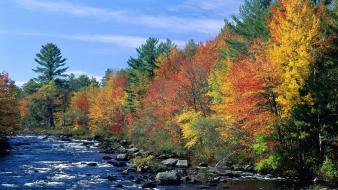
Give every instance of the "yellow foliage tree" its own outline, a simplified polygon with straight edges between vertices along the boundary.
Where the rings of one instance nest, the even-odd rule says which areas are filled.
[[[277,73],[282,80],[281,84],[276,87],[275,91],[278,95],[277,101],[281,108],[281,114],[282,118],[289,116],[293,106],[298,104],[303,101],[311,101],[310,95],[302,96],[300,94],[300,90],[304,85],[309,76],[311,63],[314,63],[316,54],[313,46],[319,42],[320,26],[320,18],[316,11],[315,7],[309,1],[299,0],[278,0],[279,7],[272,7],[272,11],[273,15],[268,25],[271,34],[272,40],[271,46],[268,51],[271,63],[277,65]]]
[[[188,148],[190,148],[197,144],[201,136],[200,131],[194,129],[193,124],[202,116],[202,112],[188,111],[186,112],[184,112],[176,117],[177,122],[181,129],[182,129],[183,137],[183,138],[187,140],[187,142],[185,146]]]
[[[123,88],[123,85],[120,84],[120,76],[113,76],[107,80],[107,84],[102,88],[96,88],[92,87],[88,92],[89,102],[89,121],[90,129],[94,134],[99,127],[114,127],[116,124],[116,120],[117,112],[120,112],[125,101],[126,94]]]

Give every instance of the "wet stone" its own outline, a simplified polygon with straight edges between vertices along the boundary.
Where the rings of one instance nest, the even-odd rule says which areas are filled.
[[[189,167],[188,166],[188,161],[186,160],[178,160],[176,164],[176,167],[185,168]]]
[[[112,187],[116,188],[121,188],[125,187],[121,184],[117,184]]]
[[[203,162],[199,164],[199,167],[208,167],[208,164]]]
[[[176,171],[172,170],[174,171],[161,172],[156,175],[156,181],[162,184],[166,184],[170,185],[179,184],[180,182],[180,178],[179,174]]]
[[[119,154],[116,156],[116,160],[121,161],[128,161],[128,155],[126,154]]]
[[[102,159],[105,160],[109,160],[114,159],[112,157],[108,156],[103,156]]]
[[[107,163],[112,165],[116,167],[125,167],[127,165],[126,162],[116,161],[108,161]]]
[[[109,176],[106,178],[110,181],[116,181],[117,179],[117,177],[115,176]]]
[[[87,163],[87,166],[89,166],[93,167],[99,165],[97,163],[93,162],[91,163]]]
[[[170,159],[167,159],[161,162],[163,164],[167,166],[175,166],[175,165],[178,161],[178,159],[168,158]]]

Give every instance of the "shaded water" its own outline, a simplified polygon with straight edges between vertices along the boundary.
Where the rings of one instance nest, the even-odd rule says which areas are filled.
[[[140,189],[141,185],[130,180],[131,175],[123,175],[117,170],[120,169],[106,163],[102,158],[103,154],[100,154],[96,142],[91,142],[84,140],[63,141],[56,137],[30,136],[17,136],[10,139],[10,142],[13,148],[10,155],[0,158],[0,189],[49,189],[47,190],[76,189],[101,190],[106,189]],[[215,187],[210,187],[195,185],[165,186],[158,187],[158,189],[203,189],[207,188],[212,189],[229,189],[242,190],[250,189],[254,190],[265,189],[291,189],[294,185],[294,189],[297,189],[296,183],[286,181],[274,180],[256,180],[234,179]],[[108,175],[114,176],[118,180],[112,181],[107,180]],[[87,163],[97,163],[97,166],[88,166]],[[138,174],[132,174],[134,178]]]

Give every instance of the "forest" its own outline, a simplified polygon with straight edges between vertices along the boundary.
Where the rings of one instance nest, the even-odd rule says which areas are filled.
[[[21,87],[16,86],[5,71],[0,74],[0,136],[13,135],[21,131],[48,130],[58,130],[70,133],[76,136],[117,137],[125,139],[140,147],[156,152],[170,153],[189,157],[195,165],[200,162],[215,164],[223,160],[242,166],[251,164],[257,172],[267,172],[285,176],[296,176],[306,179],[311,179],[318,176],[329,182],[336,183],[338,178],[338,25],[338,0],[247,0],[241,8],[238,15],[225,22],[224,26],[217,36],[205,42],[188,41],[182,49],[168,39],[164,41],[156,38],[150,38],[136,50],[138,55],[129,58],[127,68],[121,70],[107,69],[101,82],[84,75],[67,74],[67,59],[62,56],[61,49],[54,43],[44,44],[35,56],[36,67],[32,68],[36,75]]]

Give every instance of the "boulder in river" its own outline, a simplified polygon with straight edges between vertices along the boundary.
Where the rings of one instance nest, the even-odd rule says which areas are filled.
[[[27,142],[19,142],[21,143],[16,143],[15,146],[29,145],[31,144]]]
[[[106,155],[101,158],[104,160],[110,160],[114,158],[111,157]]]
[[[116,188],[123,188],[125,187],[121,184],[117,184],[112,187]]]
[[[73,140],[69,137],[67,136],[66,136],[61,136],[61,141],[69,142]]]
[[[137,171],[139,173],[143,173],[147,172],[149,168],[146,166],[137,166],[136,172]]]
[[[93,167],[99,165],[97,163],[93,162],[89,163],[87,163],[87,166],[92,166]]]
[[[156,179],[157,182],[161,184],[168,184],[166,185],[175,184],[179,184],[180,182],[180,176],[177,171],[173,171],[175,170],[171,171],[161,172],[157,174],[155,179]]]
[[[86,141],[82,143],[84,146],[92,146],[96,143],[90,141]]]
[[[170,159],[163,160],[161,163],[167,166],[175,166],[178,161],[178,159],[168,158]]]
[[[128,161],[128,155],[126,154],[117,154],[116,159],[116,160],[121,161]]]
[[[108,177],[107,175],[107,179],[110,181],[116,181],[118,179],[116,178],[118,177],[109,175]]]

